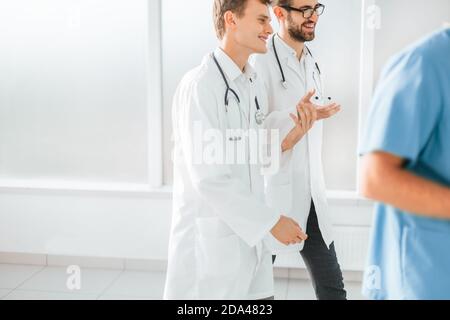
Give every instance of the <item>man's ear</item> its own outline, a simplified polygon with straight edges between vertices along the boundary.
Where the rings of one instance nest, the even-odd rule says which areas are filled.
[[[233,29],[236,25],[235,15],[230,10],[226,12],[225,11],[224,17],[225,27]]]
[[[285,11],[279,6],[274,6],[273,9],[273,11],[278,20],[282,20],[286,19]]]

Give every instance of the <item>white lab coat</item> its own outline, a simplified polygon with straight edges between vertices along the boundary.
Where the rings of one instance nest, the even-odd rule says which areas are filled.
[[[322,147],[323,121],[318,121],[305,137],[294,147],[292,159],[285,169],[279,171],[276,175],[268,176],[266,192],[268,204],[277,210],[295,219],[307,233],[306,227],[311,205],[311,198],[314,202],[321,232],[326,244],[330,246],[333,240],[332,227],[327,202],[322,163]],[[263,81],[269,96],[269,116],[265,123],[267,127],[280,129],[282,137],[291,129],[293,123],[288,113],[296,114],[295,107],[304,95],[310,90],[315,88],[318,96],[323,92],[323,85],[313,57],[305,49],[303,58],[300,63],[294,50],[287,45],[278,35],[274,35],[276,47],[287,83],[287,90],[282,84],[282,76],[275,55],[271,38],[268,44],[268,53],[264,55],[255,55],[251,57],[251,62],[259,76]],[[304,242],[300,244],[291,246],[280,246],[278,242],[273,242],[273,252],[277,254],[285,252],[301,251],[304,246]]]
[[[267,113],[267,101],[264,94],[263,86],[259,84],[251,66],[247,64],[245,76],[222,50],[216,49],[215,54],[232,88],[237,92],[241,101],[241,107],[245,115],[241,119],[236,99],[231,95],[227,114],[225,110],[224,98],[226,87],[222,77],[210,55],[206,56],[201,65],[188,73],[182,80],[176,92],[173,103],[174,163],[173,214],[169,247],[168,269],[164,295],[165,299],[186,299],[190,300],[203,299],[260,299],[273,296],[273,278],[271,258],[271,252],[265,245],[263,240],[280,218],[280,213],[264,204],[264,179],[260,172],[260,167],[256,165],[242,164],[206,164],[193,159],[201,153],[198,149],[195,124],[201,124],[203,132],[209,129],[218,129],[222,132],[229,127],[234,128],[244,127],[257,128],[254,115],[256,110],[254,99],[256,93],[262,109]],[[226,139],[225,143],[235,145],[237,142]],[[207,148],[208,144],[204,144],[204,153]]]

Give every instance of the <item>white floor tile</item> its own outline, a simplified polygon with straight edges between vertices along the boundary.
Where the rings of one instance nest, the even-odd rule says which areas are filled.
[[[88,269],[86,268],[81,268],[81,289],[74,291],[67,288],[67,281],[71,275],[66,273],[67,268],[55,267],[47,267],[20,286],[18,289],[24,291],[35,291],[58,292],[85,294],[95,294],[99,295],[119,276],[122,271],[118,270]]]
[[[105,295],[140,297],[151,299],[163,299],[163,294],[166,274],[162,272],[148,272],[124,271],[120,276],[108,289],[104,294]]]
[[[13,290],[7,289],[0,289],[0,300],[3,298]]]
[[[275,278],[274,286],[275,296],[275,300],[286,300],[287,296],[288,285],[289,279],[285,278]]]
[[[311,284],[309,280],[299,280],[289,279],[287,299],[290,300],[316,300],[315,294]],[[347,292],[347,300],[365,300],[361,293],[361,282],[345,282],[345,289]]]
[[[55,255],[48,255],[47,260],[47,265],[53,267],[67,267],[71,265],[75,265],[79,266],[83,268],[95,268],[103,269],[124,270],[124,259],[109,258],[91,257],[71,257]]]
[[[288,285],[287,300],[316,300],[315,294],[312,286],[310,281],[308,280],[300,280],[290,279]]]
[[[13,290],[10,294],[6,296],[3,300],[96,300],[98,296],[97,294],[77,294],[73,293],[53,292],[37,291],[33,291]]]
[[[0,264],[0,299],[33,300],[69,300],[73,299],[92,300],[96,299],[105,300],[157,300],[162,299],[166,274],[162,272],[140,271],[129,271],[83,268],[81,270],[81,291],[72,291],[68,289],[66,284],[70,275],[66,273],[66,267],[46,267],[19,265]],[[310,280],[275,278],[275,300],[312,300],[316,299]],[[348,300],[359,300],[364,299],[361,293],[361,281],[345,281]]]
[[[135,297],[127,295],[111,294],[107,294],[100,296],[101,297],[97,300],[135,300],[158,300],[160,299],[155,299],[143,297]]]
[[[25,281],[44,268],[43,266],[14,265],[10,264],[0,264],[0,289],[15,289]]]
[[[362,283],[360,282],[345,282],[345,288],[347,292],[347,299],[350,300],[365,300],[366,298],[362,295],[361,291],[362,287]]]

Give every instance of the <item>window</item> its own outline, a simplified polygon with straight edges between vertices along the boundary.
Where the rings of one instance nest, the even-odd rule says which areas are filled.
[[[162,185],[161,128],[160,20],[160,2],[155,0],[82,0],[78,1],[60,0],[35,1],[31,0],[0,1],[0,41],[2,45],[0,52],[0,182],[3,186],[11,185],[58,186],[63,188],[77,185],[98,188],[116,185],[117,189],[144,188]]]

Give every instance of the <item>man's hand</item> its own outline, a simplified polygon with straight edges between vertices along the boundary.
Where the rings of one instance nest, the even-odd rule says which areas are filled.
[[[335,115],[339,112],[341,111],[341,106],[338,104],[334,103],[326,106],[316,108],[317,114],[317,121],[326,119],[330,118]]]
[[[335,103],[321,107],[312,103],[311,98],[315,95],[315,90],[312,90],[301,100],[297,106],[297,115],[289,114],[295,125],[295,126],[288,134],[283,141],[282,146],[282,151],[284,152],[293,148],[306,134],[313,126],[316,121],[329,118],[339,112],[341,107]]]
[[[298,223],[294,220],[290,218],[285,216],[281,216],[280,220],[278,222],[271,231],[272,234],[277,240],[286,245],[295,244],[300,243],[308,238],[306,234],[302,230]]]
[[[294,127],[288,134],[283,141],[282,146],[282,151],[284,152],[293,148],[306,134],[313,126],[317,118],[317,113],[316,109],[310,101],[315,92],[316,91],[310,91],[299,103],[296,108],[297,110],[297,115],[289,114],[294,123]]]

